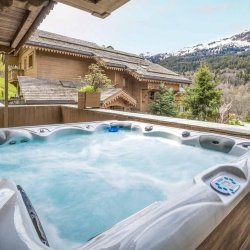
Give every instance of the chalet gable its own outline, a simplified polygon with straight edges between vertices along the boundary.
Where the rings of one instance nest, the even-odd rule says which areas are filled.
[[[101,107],[104,108],[108,108],[114,106],[120,106],[126,108],[132,108],[136,106],[137,101],[126,92],[123,89],[119,88],[111,88],[103,91],[102,90],[101,97]]]

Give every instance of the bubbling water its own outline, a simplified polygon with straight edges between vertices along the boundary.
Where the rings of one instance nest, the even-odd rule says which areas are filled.
[[[13,180],[24,188],[32,202],[41,220],[50,245],[57,249],[72,249],[82,244],[87,240],[125,218],[156,201],[165,200],[182,193],[192,185],[194,176],[212,165],[228,162],[236,158],[230,155],[179,144],[171,140],[153,137],[145,137],[134,132],[122,132],[115,133],[99,133],[92,135],[69,135],[44,142],[36,142],[0,147],[0,176]]]

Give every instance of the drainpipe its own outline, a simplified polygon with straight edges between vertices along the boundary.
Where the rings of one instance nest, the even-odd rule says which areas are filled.
[[[5,89],[4,93],[5,91],[4,98],[4,105],[5,103],[4,110],[4,127],[7,128],[8,126],[8,55],[9,54],[5,53],[4,64],[5,62],[5,88],[3,89]]]

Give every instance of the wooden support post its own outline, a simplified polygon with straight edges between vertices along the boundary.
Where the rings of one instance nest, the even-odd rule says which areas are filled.
[[[5,86],[4,91],[5,89],[4,94],[5,92],[4,97],[4,105],[5,103],[4,110],[4,127],[7,128],[8,126],[8,55],[6,52],[5,57],[5,61],[4,59],[5,65]]]

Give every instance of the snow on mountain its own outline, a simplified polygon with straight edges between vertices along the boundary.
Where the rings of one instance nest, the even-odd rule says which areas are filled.
[[[173,54],[167,53],[161,53],[153,55],[152,53],[148,52],[140,54],[141,57],[145,59],[149,60],[154,63],[157,63],[167,58]]]
[[[144,54],[140,54],[145,58],[150,60],[153,62],[157,63],[169,57],[170,56],[188,56],[197,55],[203,57],[214,55],[222,55],[232,53],[241,53],[250,50],[250,30],[247,30],[239,34],[233,36],[229,38],[225,38],[220,40],[205,44],[199,44],[192,47],[187,47],[180,50],[174,53],[161,53],[154,55],[152,55],[148,52]]]
[[[220,41],[216,41],[206,44],[199,44],[195,46],[186,48],[184,48],[175,53],[172,54],[175,56],[180,56],[195,53],[201,51],[203,51],[210,50],[210,54],[218,54],[226,49],[229,52],[234,52],[234,49],[239,50],[239,52],[246,51],[250,49],[250,30],[237,35],[227,38],[221,39]]]

